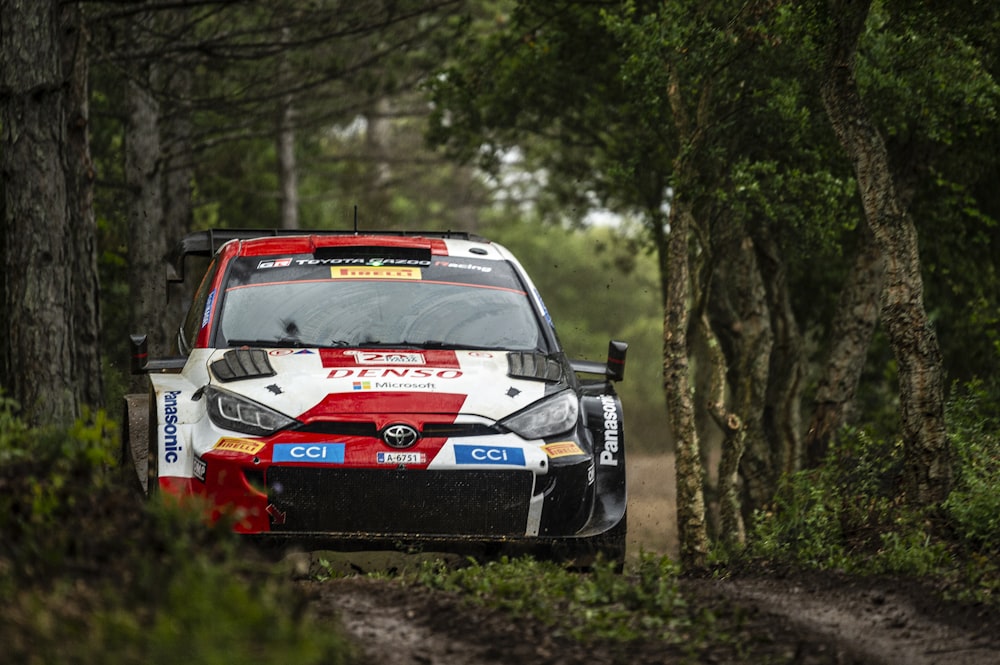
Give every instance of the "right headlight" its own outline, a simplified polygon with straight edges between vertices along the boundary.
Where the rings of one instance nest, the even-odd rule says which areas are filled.
[[[207,412],[212,422],[220,428],[258,436],[266,436],[296,424],[296,420],[250,399],[218,388],[206,387],[204,393],[207,403]]]
[[[576,394],[570,390],[566,390],[546,399],[540,401],[504,420],[500,421],[500,425],[526,439],[539,439],[557,435],[568,431],[576,426],[579,415],[579,402]]]

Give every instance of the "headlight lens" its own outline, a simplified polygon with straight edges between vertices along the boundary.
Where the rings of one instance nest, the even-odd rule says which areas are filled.
[[[287,428],[296,423],[297,421],[277,411],[241,396],[216,388],[206,387],[204,392],[207,403],[207,410],[210,418],[215,425],[221,428],[259,436],[265,436],[279,430]]]
[[[579,405],[577,397],[572,391],[567,390],[533,405],[503,421],[500,424],[525,439],[538,439],[556,435],[566,432],[576,426],[579,414]]]

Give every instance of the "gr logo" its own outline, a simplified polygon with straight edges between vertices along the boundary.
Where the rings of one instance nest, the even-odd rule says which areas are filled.
[[[490,464],[524,466],[525,462],[523,451],[519,448],[488,446],[477,446],[456,444],[455,449],[455,459],[457,464]]]
[[[307,443],[303,444],[275,444],[272,453],[272,462],[291,462],[329,464],[343,464],[345,455],[345,445],[341,443]]]
[[[288,267],[291,263],[291,258],[281,258],[277,259],[260,261],[257,267],[259,269],[283,267]]]

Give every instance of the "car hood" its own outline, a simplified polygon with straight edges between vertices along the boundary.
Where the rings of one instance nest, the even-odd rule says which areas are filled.
[[[499,420],[566,386],[564,371],[558,361],[538,354],[495,351],[329,349],[219,349],[208,357],[210,385],[237,393],[304,422],[345,418],[349,419],[380,414],[435,414]]]

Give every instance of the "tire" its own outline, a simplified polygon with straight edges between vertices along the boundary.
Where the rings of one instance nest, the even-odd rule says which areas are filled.
[[[619,573],[623,571],[626,554],[627,530],[627,512],[618,524],[608,531],[598,535],[585,538],[570,538],[560,541],[552,546],[550,556],[573,569],[582,570],[591,570],[599,561],[614,562],[614,570]]]

